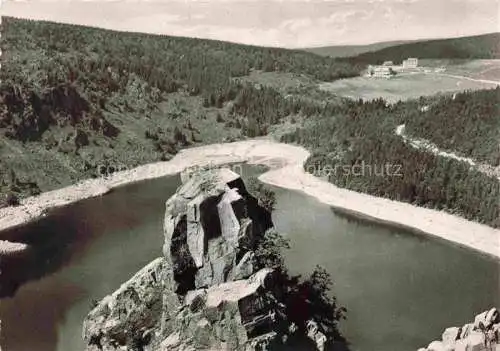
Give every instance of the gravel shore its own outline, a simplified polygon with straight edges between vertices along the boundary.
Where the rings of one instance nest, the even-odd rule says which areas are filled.
[[[259,176],[261,181],[276,186],[301,191],[338,210],[374,222],[388,224],[407,229],[417,233],[435,236],[500,259],[500,230],[496,229],[443,212],[415,206],[405,203],[377,197],[339,188],[304,171],[303,165],[310,153],[304,148],[263,139],[230,143],[209,145],[183,150],[170,161],[148,164],[129,170],[116,173],[107,178],[91,179],[66,187],[22,200],[20,206],[0,209],[0,231],[18,226],[41,217],[49,209],[66,205],[84,199],[102,195],[116,187],[135,182],[179,173],[189,167],[206,165],[213,166],[236,162],[246,162],[268,166],[271,170]],[[2,250],[4,241],[0,241],[0,251]]]

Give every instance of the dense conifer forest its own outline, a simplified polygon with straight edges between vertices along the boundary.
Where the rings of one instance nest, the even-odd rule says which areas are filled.
[[[0,161],[3,172],[0,181],[2,193],[31,194],[70,184],[80,179],[153,161],[169,159],[181,148],[196,144],[209,143],[265,134],[269,125],[277,122],[300,102],[284,101],[275,89],[238,81],[234,78],[248,75],[252,71],[277,72],[308,75],[311,79],[330,80],[357,75],[361,68],[305,52],[240,45],[223,42],[187,38],[117,32],[80,26],[9,18],[3,18],[0,98],[2,102],[0,113]]]
[[[498,147],[500,115],[497,107],[499,89],[459,94],[453,103],[449,103],[451,98],[446,96],[429,98],[388,105],[382,100],[370,102],[356,101],[326,109],[312,123],[308,123],[283,137],[285,142],[298,142],[312,151],[312,155],[305,166],[307,170],[321,176],[327,176],[329,181],[341,187],[426,207],[444,210],[496,227],[500,226],[498,200],[500,196],[499,182],[497,178],[484,174],[465,162],[435,155],[429,152],[406,145],[402,138],[394,133],[399,124],[410,124],[412,135],[432,140],[441,145],[460,150],[471,155],[483,155],[488,159],[498,158],[498,151],[489,146],[495,143]],[[457,115],[457,103],[465,111],[477,111],[466,124],[461,122],[466,116]],[[442,139],[441,134],[455,137],[455,143],[463,142],[466,146],[457,147]],[[421,112],[422,103],[434,106],[425,113]],[[425,123],[431,124],[428,130],[424,128]],[[479,134],[486,129],[487,133]]]
[[[400,63],[405,59],[411,57],[416,57],[426,59],[500,59],[500,33],[492,33],[483,35],[446,39],[442,39],[421,41],[393,46],[376,51],[363,53],[346,59],[345,61],[368,64],[380,64],[385,61],[392,61],[396,63]]]
[[[63,24],[4,18],[3,23],[0,98],[0,191],[4,204],[16,205],[17,198],[71,184],[79,180],[108,174],[117,170],[155,161],[170,159],[179,149],[195,145],[227,141],[264,135],[285,126],[282,141],[302,144],[313,153],[305,167],[339,186],[362,192],[447,211],[494,226],[499,226],[499,182],[467,164],[410,147],[394,131],[398,125],[405,124],[411,136],[427,139],[443,148],[494,165],[498,165],[498,90],[425,98],[389,105],[383,100],[368,102],[348,100],[317,90],[314,83],[358,75],[364,65],[295,50],[263,48],[208,40],[118,32]],[[294,88],[281,89],[280,84],[270,84],[269,77],[284,77],[302,82]],[[350,169],[365,169],[362,175],[344,171],[345,166]],[[259,74],[268,76],[259,83]]]
[[[412,110],[407,117],[407,131],[410,135],[423,136],[437,145],[441,148],[459,153],[464,156],[469,157],[477,161],[486,163],[496,166],[500,166],[500,108],[499,104],[500,96],[500,89],[493,90],[455,94],[455,96],[447,96],[430,103],[427,111]]]

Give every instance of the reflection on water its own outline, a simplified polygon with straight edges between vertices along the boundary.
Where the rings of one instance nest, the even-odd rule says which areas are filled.
[[[113,291],[151,260],[161,255],[162,241],[162,225],[165,201],[173,194],[180,183],[179,177],[175,176],[140,183],[117,189],[104,197],[85,200],[71,206],[53,211],[50,217],[21,229],[16,230],[16,239],[34,244],[36,253],[22,268],[29,273],[29,278],[44,277],[21,286],[13,298],[2,299],[0,306],[0,318],[2,322],[2,347],[10,351],[57,351],[80,350],[84,348],[81,333],[83,318],[89,312],[92,299],[99,299]]]
[[[286,234],[291,240],[291,248],[286,257],[287,264],[292,271],[305,274],[313,269],[316,264],[321,264],[330,272],[334,281],[334,291],[340,303],[347,307],[348,320],[342,322],[343,333],[352,343],[351,349],[364,351],[415,350],[439,338],[446,327],[460,326],[469,321],[478,313],[500,304],[500,297],[498,292],[500,267],[497,261],[468,250],[437,240],[379,226],[370,225],[335,214],[329,207],[301,194],[275,188],[278,203],[273,219],[278,230]]]
[[[472,252],[425,238],[382,227],[368,225],[336,215],[329,208],[302,194],[277,188],[277,209],[273,217],[278,230],[285,232],[292,241],[292,248],[286,256],[292,273],[309,273],[318,262],[332,273],[339,302],[348,308],[348,320],[342,324],[344,333],[351,342],[353,351],[397,351],[414,350],[439,337],[445,327],[464,324],[476,313],[499,304],[498,289],[498,264]],[[151,260],[161,255],[164,203],[174,192],[180,181],[176,176],[134,184],[120,189],[100,198],[90,199],[53,212],[48,218],[10,234],[36,245],[36,259],[26,263],[31,278],[44,276],[22,285],[14,297],[1,300],[0,318],[3,322],[1,346],[8,351],[57,351],[80,350],[84,347],[81,337],[82,320],[90,309],[92,299],[99,299],[113,291]],[[243,167],[245,177],[262,172],[261,168]]]

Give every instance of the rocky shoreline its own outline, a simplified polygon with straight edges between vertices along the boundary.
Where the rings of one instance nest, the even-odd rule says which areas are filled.
[[[496,307],[477,315],[473,322],[465,324],[461,327],[451,327],[446,329],[442,335],[442,340],[432,342],[425,348],[421,348],[417,351],[500,351],[500,315]]]
[[[14,256],[20,254],[21,254],[29,249],[29,245],[22,243],[11,242],[6,240],[0,240],[0,256]]]
[[[92,179],[61,189],[56,190],[22,200],[20,206],[0,209],[0,239],[2,239],[2,231],[15,227],[44,216],[50,209],[70,204],[80,200],[105,194],[114,188],[131,183],[179,173],[187,168],[195,166],[214,166],[237,162],[246,162],[268,166],[272,169],[258,178],[266,183],[285,188],[301,191],[328,205],[348,213],[359,214],[366,220],[388,224],[393,224],[411,231],[441,238],[475,250],[498,259],[500,258],[500,230],[496,229],[440,211],[423,208],[400,202],[339,188],[304,171],[303,166],[310,153],[302,147],[274,142],[269,140],[261,139],[222,144],[217,144],[182,150],[172,161],[154,163],[116,173],[107,178]]]
[[[83,337],[89,351],[108,351],[120,349],[185,351],[192,350],[268,350],[272,345],[289,346],[294,339],[309,340],[309,347],[301,350],[323,350],[325,343],[330,342],[322,331],[322,324],[309,318],[303,321],[291,318],[285,286],[280,278],[279,267],[260,267],[254,258],[258,245],[272,228],[271,215],[247,190],[240,176],[227,169],[219,169],[183,176],[183,184],[166,203],[164,226],[163,256],[152,261],[112,294],[101,300],[86,317],[83,328]]]

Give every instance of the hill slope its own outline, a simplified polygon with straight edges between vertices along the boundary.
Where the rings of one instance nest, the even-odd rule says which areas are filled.
[[[410,136],[430,140],[442,148],[467,156],[472,156],[496,166],[500,156],[498,147],[500,119],[498,107],[500,88],[496,89],[458,94],[455,100],[447,96],[436,96],[403,102],[388,106],[382,99],[366,102],[356,101],[340,106],[329,106],[330,110],[300,126],[293,132],[283,137],[283,141],[300,143],[313,152],[305,168],[316,175],[328,177],[329,181],[340,187],[425,207],[443,210],[496,227],[500,227],[500,218],[498,202],[500,195],[500,181],[495,177],[487,174],[465,162],[450,158],[439,156],[421,149],[416,149],[406,144],[395,132],[398,125],[408,124]],[[428,110],[422,112],[421,106],[429,106]]]
[[[0,194],[14,193],[23,195],[56,188],[103,173],[172,157],[179,149],[194,144],[219,142],[224,140],[264,134],[268,125],[289,114],[277,91],[237,82],[233,79],[257,70],[303,74],[315,79],[330,80],[357,74],[358,70],[347,63],[301,51],[240,45],[217,41],[120,32],[80,26],[9,18],[3,18],[2,61],[0,95]]]
[[[409,134],[419,137],[423,136],[440,147],[449,151],[456,152],[463,156],[472,158],[480,162],[484,162],[496,167],[500,165],[500,111],[499,106],[500,88],[492,90],[462,93],[456,94],[455,97],[445,96],[428,106],[428,110],[415,113],[406,119]]]
[[[500,59],[500,33],[492,33],[483,35],[446,39],[430,40],[393,46],[373,52],[368,52],[349,58],[350,62],[367,63],[379,63],[390,60],[399,63],[403,60],[409,57],[414,57],[432,59]]]
[[[363,53],[377,51],[386,48],[404,44],[411,42],[411,41],[402,41],[396,41],[382,42],[364,45],[346,45],[317,47],[309,48],[304,48],[305,51],[314,53],[322,56],[337,57],[348,57],[358,55]]]
[[[498,227],[498,206],[499,182],[465,164],[409,148],[393,131],[398,125],[407,123],[419,113],[421,104],[443,106],[438,115],[432,108],[420,123],[408,128],[439,145],[443,141],[428,131],[436,126],[426,121],[462,111],[465,119],[470,112],[479,114],[466,127],[466,133],[454,133],[459,144],[488,120],[484,115],[491,113],[498,95],[491,93],[465,94],[453,104],[433,98],[410,101],[389,107],[381,99],[368,103],[348,101],[314,89],[314,80],[329,80],[356,75],[362,65],[300,51],[254,47],[214,41],[118,32],[85,27],[6,18],[3,23],[2,44],[3,48],[0,95],[0,200],[14,205],[16,197],[62,187],[80,180],[172,157],[180,148],[268,134],[269,128],[282,123],[298,132],[288,134],[284,140],[299,142],[315,152],[308,165],[358,167],[366,163],[381,166],[388,164],[402,166],[404,177],[387,177],[332,174],[329,179],[338,186],[428,207],[445,210]],[[491,145],[474,140],[462,151],[495,162],[498,158]],[[258,79],[263,75],[271,81],[285,77],[290,86],[292,93],[281,91],[282,82],[274,86]]]

